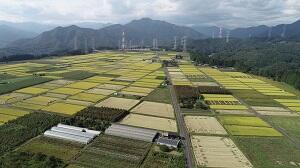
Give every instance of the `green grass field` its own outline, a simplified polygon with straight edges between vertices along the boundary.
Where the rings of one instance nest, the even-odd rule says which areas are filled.
[[[299,143],[300,143],[300,118],[298,117],[268,117],[267,120],[277,126],[284,130],[289,136]]]
[[[272,128],[264,127],[247,126],[231,125],[225,125],[225,128],[229,131],[231,135],[238,136],[254,136],[271,137],[277,137],[282,136],[279,132]]]
[[[155,102],[167,103],[170,104],[171,102],[171,98],[170,93],[168,88],[167,87],[165,88],[158,88],[156,89],[143,99],[146,101],[150,101]]]
[[[294,163],[300,163],[300,150],[283,137],[273,138],[250,137],[233,137],[234,141],[240,149],[246,156],[248,158],[255,168],[293,168],[298,167],[292,164]]]
[[[8,83],[2,84],[0,84],[0,94],[2,94],[6,93],[20,89],[31,86],[38,84],[44,83],[51,80],[52,79],[42,77],[30,76],[26,77],[22,77],[16,78],[5,80]]]
[[[41,136],[37,138],[33,139],[19,148],[18,150],[33,153],[40,153],[44,154],[48,156],[54,156],[57,158],[67,161],[73,159],[76,154],[78,154],[83,147],[83,145],[78,144],[66,141],[54,139],[52,139]]]
[[[264,127],[271,127],[268,124],[259,118],[257,117],[248,117],[232,116],[219,116],[220,121],[225,125],[234,125],[247,126]]]
[[[89,147],[84,150],[81,154],[72,164],[84,167],[103,168],[129,168],[136,167],[141,164],[142,161],[150,148],[151,144],[146,142],[129,139],[104,135],[102,135],[93,141],[89,146]]]

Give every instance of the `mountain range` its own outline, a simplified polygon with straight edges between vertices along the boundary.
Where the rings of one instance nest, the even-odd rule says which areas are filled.
[[[132,45],[138,45],[142,43],[143,40],[143,46],[151,46],[154,38],[158,39],[159,46],[169,46],[173,44],[173,40],[175,36],[179,39],[185,36],[191,39],[201,39],[205,36],[189,27],[179,26],[164,21],[154,20],[145,18],[138,20],[134,20],[125,25],[117,24],[112,25],[99,29],[82,28],[74,25],[66,27],[58,27],[49,31],[44,32],[34,38],[28,39],[21,39],[9,44],[5,49],[1,49],[0,52],[1,56],[6,56],[18,54],[30,54],[37,55],[58,54],[76,50],[84,50],[92,48],[117,48],[122,37],[122,33],[124,30],[127,46],[131,40]]]

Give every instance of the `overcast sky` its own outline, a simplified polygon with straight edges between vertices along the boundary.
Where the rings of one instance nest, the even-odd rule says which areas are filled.
[[[228,27],[243,27],[262,24],[271,25],[282,23],[290,23],[300,19],[300,0],[0,0],[0,20],[19,22],[33,21],[38,22],[61,24],[70,24],[80,22],[126,23],[133,19],[137,19],[147,17],[163,20],[182,25],[212,25]]]

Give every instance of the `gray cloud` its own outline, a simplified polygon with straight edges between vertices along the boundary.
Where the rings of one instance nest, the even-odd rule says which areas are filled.
[[[27,21],[45,22],[49,23],[64,24],[68,24],[78,22],[94,21],[95,22],[102,22],[125,23],[133,19],[137,19],[143,17],[150,17],[154,19],[160,19],[183,25],[210,25],[230,27],[243,27],[263,24],[272,25],[282,23],[289,23],[294,21],[300,19],[300,5],[298,0],[121,0],[33,0],[0,0],[0,20],[14,21],[18,22]]]

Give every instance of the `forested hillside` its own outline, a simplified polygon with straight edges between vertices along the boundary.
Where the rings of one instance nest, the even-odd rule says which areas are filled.
[[[215,40],[209,39],[207,40],[202,40],[194,41],[191,45],[191,58],[198,63],[202,63],[207,64],[228,67],[233,67],[244,72],[260,75],[272,78],[275,80],[285,82],[293,86],[298,89],[300,89],[300,43],[296,42],[276,41],[263,41],[255,39],[247,40],[239,40],[235,39],[228,43],[223,40]]]

